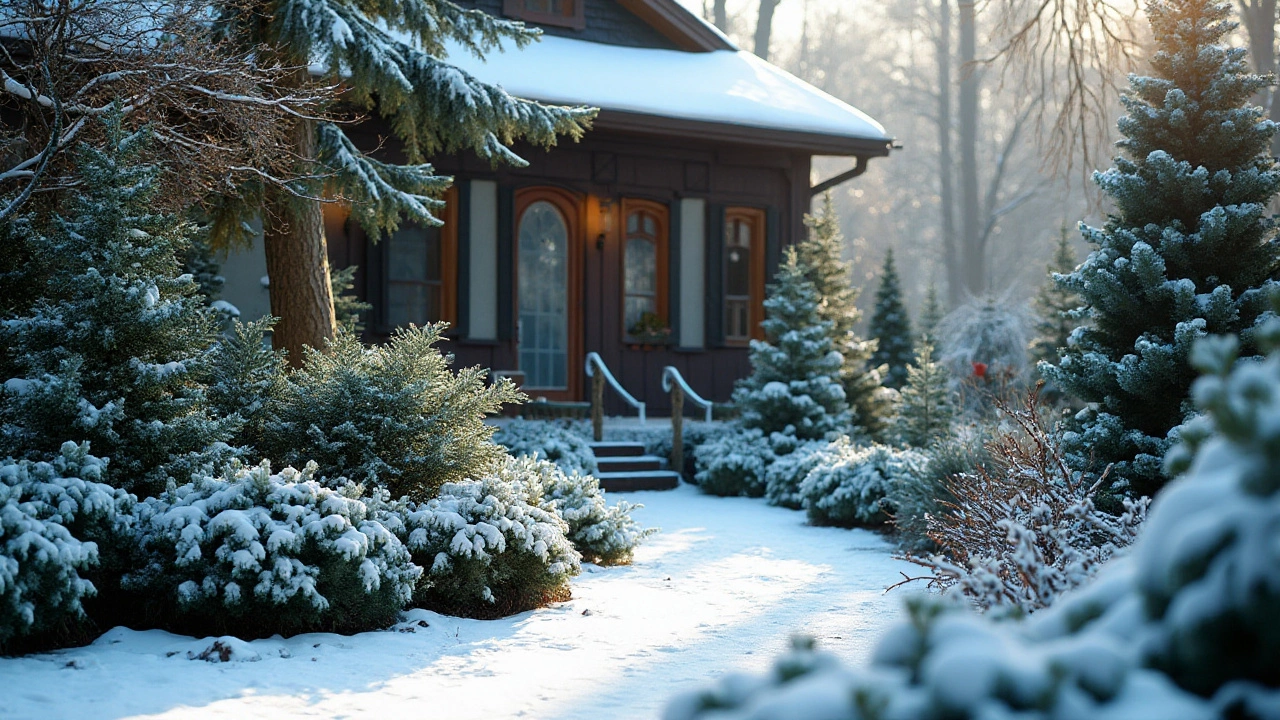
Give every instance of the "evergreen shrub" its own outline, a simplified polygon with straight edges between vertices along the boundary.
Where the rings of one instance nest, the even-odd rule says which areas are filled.
[[[90,576],[99,564],[100,550],[110,553],[116,545],[130,543],[129,524],[134,499],[123,491],[100,482],[106,462],[89,454],[89,445],[65,442],[52,462],[0,460],[0,651],[44,638],[67,634],[86,619],[83,601],[99,592]]]
[[[772,458],[769,441],[761,430],[735,427],[730,431],[695,447],[696,469],[694,481],[702,491],[712,495],[762,497],[766,488],[765,471]]]
[[[886,253],[880,279],[881,284],[876,294],[875,308],[869,326],[869,334],[876,342],[876,348],[869,361],[871,367],[888,367],[883,382],[885,387],[900,389],[907,381],[907,370],[915,363],[914,339],[910,326],[910,318],[903,301],[900,283],[893,257],[893,252],[890,248]]]
[[[485,416],[499,411],[504,403],[517,402],[523,397],[507,379],[486,386],[487,370],[476,367],[450,371],[451,358],[436,347],[446,326],[438,324],[399,330],[385,346],[367,347],[349,333],[341,332],[327,352],[308,350],[302,367],[291,373],[272,420],[266,424],[260,454],[281,462],[296,464],[313,461],[318,464],[317,476],[328,478],[345,477],[370,489],[386,488],[394,498],[406,495],[417,501],[429,500],[444,483],[477,476],[506,455],[504,449],[490,441],[495,429],[484,422]]]
[[[913,482],[924,462],[923,456],[915,450],[899,450],[883,445],[857,447],[845,440],[837,440],[831,449],[832,459],[821,463],[811,470],[799,487],[809,519],[813,524],[846,527],[877,527],[886,524],[894,512],[892,498],[899,483]]]
[[[574,430],[571,425],[562,422],[515,419],[502,425],[493,436],[493,442],[505,447],[512,456],[534,456],[553,462],[565,472],[591,475],[599,472],[597,461],[586,436]]]
[[[818,466],[832,462],[838,455],[840,444],[822,440],[805,441],[780,433],[774,433],[770,439],[771,459],[765,470],[765,498],[771,504],[794,509],[803,509],[804,499],[800,492],[800,486],[809,473]]]
[[[569,473],[550,462],[530,459],[516,460],[517,471],[526,478],[525,482],[540,486],[544,506],[551,507],[568,525],[568,538],[584,560],[602,565],[621,565],[629,563],[634,549],[644,538],[654,534],[658,530],[641,528],[630,515],[634,511],[644,506],[620,500],[614,507],[607,504],[605,494],[596,478],[575,472]]]
[[[580,555],[569,539],[570,527],[546,498],[542,486],[541,473],[555,470],[551,465],[528,458],[507,458],[477,478],[444,484],[436,497],[422,503],[403,500],[389,505],[379,514],[405,542],[417,562],[427,569],[427,576],[414,598],[416,604],[450,614],[482,618],[501,617],[570,598],[569,578],[580,571]]]
[[[138,540],[149,556],[148,564],[126,575],[123,588],[137,595],[160,625],[190,634],[232,634],[244,638],[317,631],[355,632],[389,626],[410,599],[423,572],[397,536],[376,518],[367,503],[359,498],[361,488],[348,484],[334,490],[316,482],[314,464],[300,471],[288,467],[274,475],[267,460],[256,467],[230,463],[220,475],[197,473],[191,481],[138,504]]]
[[[982,426],[970,425],[954,429],[952,433],[937,440],[922,450],[924,462],[910,482],[901,482],[895,486],[891,499],[894,508],[893,523],[899,545],[907,552],[930,553],[937,550],[937,545],[928,536],[928,519],[949,515],[953,509],[945,503],[954,503],[956,499],[949,490],[951,478],[963,474],[976,474],[982,466],[991,460],[985,446],[988,433]]]

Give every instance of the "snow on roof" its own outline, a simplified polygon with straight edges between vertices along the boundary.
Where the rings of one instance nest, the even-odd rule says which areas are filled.
[[[691,52],[610,45],[546,35],[522,50],[509,47],[503,52],[492,52],[482,61],[460,47],[449,47],[448,61],[489,84],[499,85],[513,95],[550,103],[588,105],[610,110],[704,122],[886,142],[891,139],[880,124],[865,113],[746,51]]]

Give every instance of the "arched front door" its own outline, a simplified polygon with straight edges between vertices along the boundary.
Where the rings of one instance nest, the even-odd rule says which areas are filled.
[[[555,189],[527,189],[517,194],[517,290],[518,352],[520,369],[524,374],[524,388],[533,396],[545,396],[551,399],[576,399],[580,387],[576,370],[581,363],[581,324],[577,226],[579,208],[573,197]]]

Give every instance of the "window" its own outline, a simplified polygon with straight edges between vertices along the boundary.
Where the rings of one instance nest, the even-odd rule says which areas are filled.
[[[444,321],[452,323],[456,322],[456,223],[454,217],[456,206],[451,193],[446,196],[447,207],[441,218],[446,224],[440,227],[424,227],[407,222],[386,239],[383,254],[386,282],[385,324],[391,328],[413,325],[421,326],[433,322]]]
[[[584,4],[585,0],[504,0],[503,11],[506,16],[535,23],[565,27],[581,30],[585,28]]]
[[[661,204],[642,200],[624,200],[625,232],[623,241],[623,326],[628,335],[644,335],[667,328],[667,253],[668,249],[667,226],[667,207]]]
[[[530,187],[517,190],[514,195],[514,309],[517,368],[524,374],[523,387],[551,400],[580,400],[583,347],[582,251],[580,225],[582,220],[583,198],[573,193],[551,187]]]
[[[748,208],[733,208],[726,212],[723,256],[724,308],[724,339],[731,344],[744,344],[753,337],[758,337],[760,325],[763,319],[764,269],[764,217],[762,211]]]

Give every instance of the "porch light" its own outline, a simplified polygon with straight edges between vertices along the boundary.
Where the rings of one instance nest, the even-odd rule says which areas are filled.
[[[602,251],[607,237],[612,231],[613,227],[613,207],[614,203],[612,198],[601,198],[599,202],[600,222],[601,231],[597,238],[597,249]]]

